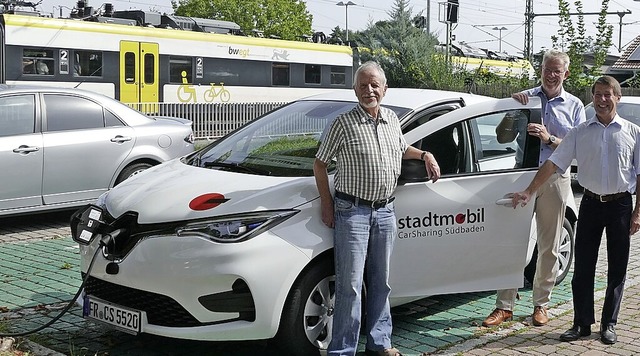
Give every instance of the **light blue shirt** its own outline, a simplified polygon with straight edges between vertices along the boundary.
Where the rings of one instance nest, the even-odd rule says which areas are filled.
[[[536,96],[540,97],[542,106],[541,119],[549,134],[559,138],[562,140],[571,129],[586,121],[586,116],[584,106],[580,99],[562,89],[559,95],[553,98],[548,98],[543,91],[541,86],[524,91],[529,96]],[[539,167],[550,157],[554,150],[553,148],[541,141],[541,151],[539,157]]]
[[[639,171],[640,157],[640,127],[616,115],[608,126],[604,126],[595,116],[588,121],[571,130],[556,149],[549,159],[561,169],[567,169],[574,158],[577,160],[578,168],[577,180],[581,186],[590,191],[600,195],[613,194],[623,192],[635,193],[637,175]]]

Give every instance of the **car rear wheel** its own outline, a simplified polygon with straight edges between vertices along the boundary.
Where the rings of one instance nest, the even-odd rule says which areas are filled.
[[[562,229],[562,235],[560,239],[559,254],[558,259],[560,264],[556,280],[556,285],[562,282],[568,274],[572,264],[574,248],[574,237],[575,239],[573,228],[569,221],[565,216]],[[529,283],[533,283],[536,270],[536,263],[538,255],[537,246],[534,249],[531,260],[525,268],[524,273],[526,279]]]
[[[330,343],[335,297],[335,276],[333,270],[333,261],[329,258],[325,258],[314,265],[299,277],[295,283],[288,297],[282,315],[278,332],[275,339],[276,345],[288,354],[299,355],[320,355],[320,349],[326,349]]]
[[[124,168],[118,177],[115,183],[115,185],[117,185],[128,178],[133,176],[151,167],[152,167],[152,165],[148,163],[134,163]]]

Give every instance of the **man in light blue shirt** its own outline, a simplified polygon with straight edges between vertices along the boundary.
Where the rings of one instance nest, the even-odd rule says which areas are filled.
[[[525,191],[514,193],[513,200],[514,207],[527,204],[531,197],[547,178],[556,171],[567,169],[575,158],[579,166],[578,181],[585,189],[579,212],[575,245],[575,260],[572,284],[574,311],[574,326],[559,337],[563,341],[574,341],[591,334],[591,324],[595,324],[594,307],[594,287],[595,271],[602,234],[606,228],[608,268],[607,286],[601,318],[600,337],[604,344],[614,344],[617,340],[615,329],[621,302],[629,257],[630,236],[640,230],[640,200],[636,199],[634,208],[631,193],[635,193],[640,180],[636,172],[640,172],[640,127],[620,117],[615,110],[622,94],[620,85],[612,76],[599,77],[592,87],[593,100],[596,116],[568,132],[562,143],[543,165]]]
[[[549,50],[544,55],[541,75],[542,85],[538,87],[511,95],[514,99],[525,105],[532,96],[540,97],[542,112],[541,123],[527,123],[525,119],[505,117],[496,129],[499,142],[516,139],[518,144],[518,150],[516,156],[516,166],[521,165],[524,143],[527,137],[540,140],[539,166],[543,164],[551,155],[570,129],[585,121],[584,105],[578,98],[564,90],[563,82],[569,75],[569,66],[570,60],[567,54],[556,50]],[[558,269],[559,241],[562,233],[566,203],[566,196],[570,194],[570,176],[568,170],[557,169],[542,185],[536,197],[534,207],[537,229],[537,251],[536,272],[533,282],[533,300],[532,325],[543,326],[548,322],[547,308],[557,276]],[[512,318],[517,292],[516,288],[497,291],[495,310],[481,323],[485,327],[495,326]]]

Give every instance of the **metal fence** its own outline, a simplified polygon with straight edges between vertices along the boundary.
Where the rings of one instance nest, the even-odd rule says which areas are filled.
[[[270,102],[268,103],[141,103],[127,104],[131,107],[151,116],[166,116],[177,117],[187,119],[193,121],[193,130],[195,139],[216,139],[223,136],[250,121],[274,109],[286,104],[286,102]]]

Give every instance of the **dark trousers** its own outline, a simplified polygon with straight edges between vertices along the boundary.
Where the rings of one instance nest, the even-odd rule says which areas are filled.
[[[576,234],[574,274],[572,281],[572,289],[574,308],[574,325],[589,326],[595,323],[594,310],[594,282],[597,259],[603,232],[606,228],[607,244],[607,286],[601,319],[601,327],[616,324],[622,298],[629,256],[630,242],[630,222],[632,211],[632,197],[629,195],[611,202],[601,202],[585,195],[582,199],[580,208]]]

